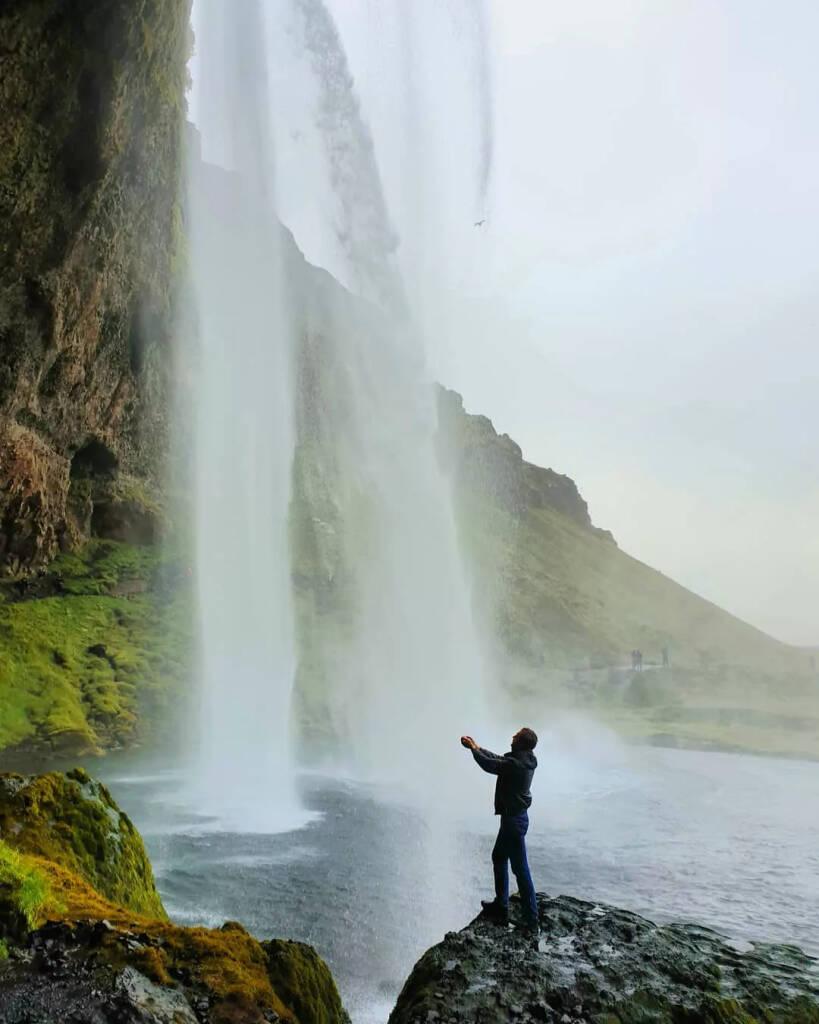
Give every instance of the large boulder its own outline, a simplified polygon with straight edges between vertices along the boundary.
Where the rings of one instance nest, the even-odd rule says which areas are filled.
[[[563,896],[554,898],[538,894],[541,941],[528,940],[515,926],[501,928],[480,917],[458,933],[450,933],[419,960],[403,989],[388,1024],[420,1024],[476,1022],[483,1024],[536,1021],[560,1024],[729,1024],[817,1024],[819,1020],[819,964],[794,946],[736,943],[709,929],[688,924],[659,925],[628,911]]]
[[[104,897],[137,913],[164,919],[166,915],[156,888],[152,870],[141,836],[126,814],[119,809],[105,786],[78,768],[66,774],[54,772],[36,776],[0,775],[0,838],[20,852],[45,858],[78,875]]]
[[[350,1024],[329,969],[310,946],[284,940],[259,941],[236,922],[227,922],[219,928],[181,927],[166,920],[140,836],[103,787],[79,769],[66,776],[56,773],[36,777],[0,776],[0,1024],[64,1024],[69,1021],[102,1024],[255,1024],[283,1021],[293,1024]]]

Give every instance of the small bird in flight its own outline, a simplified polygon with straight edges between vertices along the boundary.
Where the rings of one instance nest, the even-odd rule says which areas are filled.
[[[475,222],[473,226],[477,228],[483,226],[486,222],[485,218],[481,220],[476,222]]]

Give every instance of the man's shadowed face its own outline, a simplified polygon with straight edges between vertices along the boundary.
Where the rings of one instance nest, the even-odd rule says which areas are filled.
[[[524,727],[513,735],[511,746],[512,751],[525,750],[533,750],[537,743],[537,736],[531,728]]]

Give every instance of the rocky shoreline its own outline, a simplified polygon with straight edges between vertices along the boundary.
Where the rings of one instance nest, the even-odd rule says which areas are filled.
[[[296,1024],[350,1024],[331,972],[312,947],[283,939],[259,941],[236,921],[211,929],[176,925],[167,918],[140,835],[103,786],[81,769],[30,776],[0,774],[0,1024],[259,1024],[283,1020]],[[541,937],[534,941],[519,929],[519,910],[513,898],[511,925],[502,928],[479,916],[461,931],[450,933],[420,958],[401,992],[388,1024],[491,1024],[505,1022],[564,1024],[819,1024],[819,962],[790,944],[736,943],[718,932],[693,924],[657,924],[629,911],[564,896],[538,895]]]

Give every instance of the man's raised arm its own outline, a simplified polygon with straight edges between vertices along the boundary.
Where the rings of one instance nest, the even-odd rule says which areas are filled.
[[[473,757],[477,764],[486,772],[497,775],[509,766],[509,761],[505,758],[483,748],[476,747],[471,749]]]
[[[500,774],[503,770],[509,766],[509,761],[504,757],[494,753],[484,748],[479,747],[471,737],[467,736],[461,739],[462,745],[470,749],[475,761],[485,772],[496,775]]]

